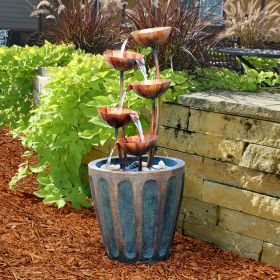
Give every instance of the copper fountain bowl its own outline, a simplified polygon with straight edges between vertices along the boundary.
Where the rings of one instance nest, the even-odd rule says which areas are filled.
[[[112,127],[117,128],[123,127],[131,122],[132,122],[131,115],[132,114],[137,114],[135,111],[127,109],[122,109],[107,107],[101,107],[103,108],[98,108],[98,110],[100,117]]]
[[[138,157],[143,155],[147,153],[153,149],[156,145],[157,136],[155,135],[150,135],[146,134],[148,135],[144,135],[145,141],[143,144],[141,141],[141,139],[139,135],[127,137],[128,138],[123,138],[119,140],[119,144],[122,150],[127,153]]]
[[[109,64],[114,68],[117,70],[121,71],[125,71],[133,69],[137,67],[137,61],[139,61],[143,60],[143,56],[142,54],[130,51],[124,51],[123,53],[123,57],[121,54],[121,50],[108,50],[103,53],[104,57],[108,64]]]
[[[155,80],[149,80],[141,82],[137,82],[132,84],[128,86],[127,90],[131,90],[133,89],[136,94],[144,98],[150,99],[154,99],[161,96],[162,95],[167,91],[170,86],[171,82],[168,80],[162,80],[159,79]]]
[[[152,28],[140,30],[135,31],[131,33],[131,35],[136,42],[141,45],[148,47],[156,47],[156,46],[164,44],[168,39],[171,33],[172,28],[170,27],[155,27],[157,28]]]

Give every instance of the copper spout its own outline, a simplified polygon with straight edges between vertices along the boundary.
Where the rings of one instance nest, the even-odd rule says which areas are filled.
[[[127,109],[122,109],[106,107],[101,107],[103,108],[98,108],[98,111],[101,118],[111,126],[115,128],[119,128],[124,126],[131,122],[132,122],[131,115],[136,114],[138,113],[134,111]]]
[[[171,33],[172,29],[171,27],[155,27],[157,28],[152,28],[140,30],[135,31],[131,33],[131,35],[135,41],[139,44],[143,46],[150,47],[155,47],[164,44],[168,39]]]
[[[137,62],[143,60],[143,55],[139,53],[128,51],[124,51],[122,55],[121,50],[108,50],[103,53],[103,55],[108,64],[110,65],[117,70],[121,71],[125,71],[137,68]]]
[[[157,137],[154,135],[144,135],[145,141],[144,143],[141,142],[141,138],[137,135],[138,136],[131,136],[127,138],[121,139],[119,140],[119,144],[122,150],[129,154],[139,157],[147,153],[153,149],[155,148],[156,144]]]
[[[128,91],[133,89],[136,94],[144,98],[151,99],[156,99],[156,98],[161,96],[167,91],[170,86],[171,81],[167,80],[161,80],[157,79],[159,80],[149,80],[141,82],[137,82],[130,85],[127,89]]]

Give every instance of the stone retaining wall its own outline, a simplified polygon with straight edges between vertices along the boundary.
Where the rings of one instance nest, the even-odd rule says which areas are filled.
[[[179,96],[179,104],[164,104],[162,109],[161,128],[159,138],[159,153],[180,158],[186,161],[186,177],[183,201],[177,229],[187,235],[204,240],[247,257],[280,267],[280,138],[280,94],[265,93],[247,94],[224,92],[210,92]]]
[[[33,78],[33,84],[34,88],[33,93],[33,107],[35,108],[39,106],[40,104],[40,93],[46,92],[47,91],[46,87],[51,77],[47,75],[47,68],[42,67],[38,69],[38,75],[34,77]]]

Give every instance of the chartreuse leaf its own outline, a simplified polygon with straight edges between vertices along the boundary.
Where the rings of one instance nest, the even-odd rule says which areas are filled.
[[[30,166],[30,171],[33,173],[38,173],[43,171],[46,166],[47,165],[43,165],[39,166]]]
[[[94,138],[97,134],[98,136],[98,132],[88,129],[87,129],[83,131],[78,134],[80,138],[89,139],[93,139],[93,136]]]
[[[101,117],[94,116],[96,117],[91,118],[89,121],[89,122],[94,124],[95,125],[104,127],[109,128],[111,127],[99,118]]]
[[[21,164],[17,172],[16,177],[15,175],[9,183],[9,187],[12,189],[15,189],[17,183],[22,179],[26,177],[29,173],[28,167],[28,163],[26,162],[22,164]]]

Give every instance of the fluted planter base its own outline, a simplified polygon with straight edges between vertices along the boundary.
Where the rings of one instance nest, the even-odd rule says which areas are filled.
[[[106,163],[106,159],[102,159],[94,161],[89,164],[89,173],[91,188],[95,209],[101,232],[104,246],[110,259],[116,259],[122,262],[132,263],[139,262],[149,263],[166,259],[169,255],[171,245],[173,240],[176,224],[181,203],[184,181],[184,169],[185,163],[181,160],[173,158],[159,157],[155,157],[153,163],[156,164],[162,159],[169,168],[150,172],[141,172],[111,171],[100,169],[100,166]],[[116,163],[118,159],[113,159],[113,163]],[[134,160],[130,158],[131,163]]]

